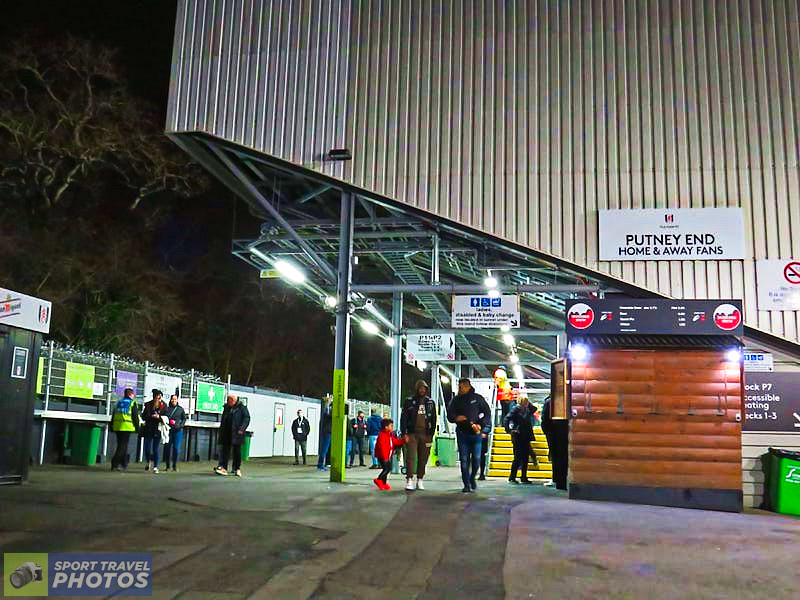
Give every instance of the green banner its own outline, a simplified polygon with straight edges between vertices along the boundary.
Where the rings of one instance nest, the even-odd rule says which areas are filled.
[[[225,389],[223,385],[212,384],[203,382],[198,382],[197,393],[197,401],[196,410],[205,412],[222,413],[225,400]]]
[[[70,362],[66,362],[66,368],[64,390],[64,395],[68,397],[90,399],[93,397],[93,391],[95,371],[95,367],[91,365],[86,365]]]
[[[38,364],[36,386],[36,394],[43,394],[44,361],[44,357],[39,357]]]

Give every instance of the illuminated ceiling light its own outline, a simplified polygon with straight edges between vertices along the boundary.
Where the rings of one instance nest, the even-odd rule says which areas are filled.
[[[588,349],[585,345],[577,344],[570,347],[570,357],[573,361],[577,362],[581,362],[587,359],[589,353]]]
[[[427,367],[427,363],[424,361],[417,361],[417,367],[420,371],[424,371]]]
[[[501,295],[499,290],[495,289],[490,289],[487,293],[487,295],[491,298],[497,298]]]
[[[444,375],[443,374],[440,378],[442,384],[446,385],[450,384],[450,379],[448,376]]]
[[[725,357],[728,362],[734,363],[738,363],[742,360],[742,355],[741,351],[737,348],[733,348],[726,352]]]
[[[515,342],[515,340],[514,336],[509,333],[507,333],[503,335],[503,342],[508,346],[513,346]]]
[[[276,260],[274,266],[281,276],[292,283],[301,284],[306,281],[306,276],[300,269],[290,262],[283,260]]]
[[[386,345],[390,347],[394,347],[396,342],[395,341],[394,337],[390,336],[386,336],[385,341]]]
[[[510,326],[506,325],[502,325],[500,328],[501,332],[506,333],[508,333],[510,330]]]
[[[379,333],[379,329],[377,325],[373,322],[368,320],[362,320],[360,323],[361,328],[367,333],[372,335],[376,335]]]
[[[514,364],[518,363],[519,362],[519,358],[517,354],[516,353],[512,353],[509,357],[510,362]]]
[[[522,368],[519,364],[515,364],[513,368],[513,371],[517,379],[523,379],[523,372]]]
[[[488,289],[492,289],[497,287],[498,283],[497,279],[489,274],[484,280],[484,286]]]
[[[327,296],[325,299],[325,303],[328,307],[332,308],[336,307],[338,303],[336,298],[332,296]]]

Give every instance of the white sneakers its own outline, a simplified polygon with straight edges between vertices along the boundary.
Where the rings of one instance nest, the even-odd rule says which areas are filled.
[[[416,489],[415,480],[414,478],[407,478],[406,483],[405,490],[408,491],[413,491]]]
[[[219,475],[225,476],[229,474],[228,473],[226,469],[220,466],[218,466],[214,468],[214,472]]]
[[[159,471],[158,467],[154,467],[152,472],[154,473],[152,474],[158,474],[159,472]]]
[[[235,472],[235,476],[241,478],[243,475],[241,469],[237,469]]]
[[[416,483],[416,489],[419,490],[424,490],[423,480],[422,479],[418,479]]]

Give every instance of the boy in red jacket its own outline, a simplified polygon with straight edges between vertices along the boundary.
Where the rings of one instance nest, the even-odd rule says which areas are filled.
[[[380,490],[387,490],[391,489],[387,481],[387,476],[391,469],[391,461],[394,449],[403,445],[405,442],[394,434],[394,423],[392,419],[384,418],[381,422],[381,430],[378,436],[375,446],[375,456],[379,461],[382,469],[379,475],[373,482]]]

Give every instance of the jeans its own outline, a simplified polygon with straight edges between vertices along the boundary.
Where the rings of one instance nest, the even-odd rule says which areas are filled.
[[[111,462],[111,468],[113,469],[119,467],[127,470],[129,458],[128,449],[129,440],[131,432],[125,431],[115,432],[116,438],[116,449]]]
[[[360,466],[364,466],[364,455],[367,443],[366,437],[355,437],[348,441],[349,447],[348,454],[351,467],[354,462],[356,451],[358,452]]]
[[[178,458],[180,451],[184,434],[184,430],[182,429],[170,431],[170,442],[165,446],[164,453],[164,459],[168,469],[171,463],[173,467],[177,467]]]
[[[374,452],[376,443],[378,437],[379,436],[375,435],[368,436],[369,442],[369,452],[372,458],[372,466],[380,466],[380,461],[375,456]]]
[[[232,467],[233,471],[239,470],[241,468],[242,454],[241,455],[242,445],[233,445],[229,442],[221,443],[220,450],[220,456],[219,465],[227,470],[229,459],[232,450]]]
[[[156,431],[155,434],[151,433],[145,434],[144,439],[144,448],[145,460],[153,463],[153,467],[157,468],[159,464],[159,454],[161,446],[161,435],[159,431]]]
[[[320,436],[320,446],[318,452],[318,461],[317,468],[324,468],[327,454],[330,448],[331,440],[331,433],[322,433]]]
[[[469,433],[459,430],[456,432],[462,480],[465,487],[469,488],[474,480],[478,471],[482,440],[481,434]]]

